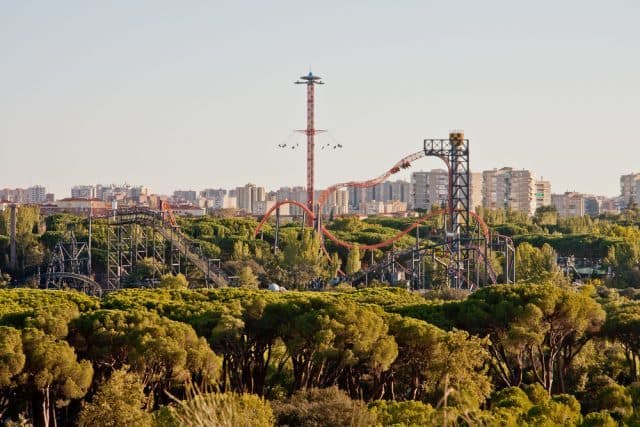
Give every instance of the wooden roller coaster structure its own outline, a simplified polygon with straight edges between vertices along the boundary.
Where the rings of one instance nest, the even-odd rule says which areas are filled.
[[[75,289],[96,296],[119,289],[128,282],[137,264],[148,258],[153,258],[154,275],[157,281],[162,273],[167,270],[174,274],[178,273],[189,274],[189,265],[192,271],[199,270],[202,274],[205,286],[223,287],[228,284],[227,277],[221,269],[219,263],[212,263],[206,258],[198,245],[182,233],[170,206],[166,201],[162,201],[159,210],[137,207],[127,207],[110,210],[106,215],[90,217],[90,221],[96,221],[105,224],[107,241],[106,262],[106,271],[103,279],[96,281],[90,269],[90,247],[84,242],[78,242],[72,232],[68,242],[57,242],[44,279],[44,287],[58,289]],[[154,286],[154,281],[150,280],[145,286]]]

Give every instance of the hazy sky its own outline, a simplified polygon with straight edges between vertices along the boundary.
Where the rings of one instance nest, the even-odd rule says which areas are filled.
[[[305,183],[305,150],[281,150],[276,146],[286,140],[304,143],[304,136],[292,136],[292,130],[305,128],[305,89],[292,83],[310,68],[327,82],[317,90],[317,127],[331,132],[317,143],[339,141],[344,147],[340,150],[318,150],[316,165],[318,186],[379,175],[402,156],[420,150],[423,138],[446,137],[450,129],[464,129],[471,142],[471,168],[476,171],[505,166],[530,169],[551,182],[553,192],[572,190],[610,195],[619,193],[619,174],[640,171],[640,1],[577,1],[309,1],[58,1],[0,0],[0,188],[44,184],[59,197],[66,196],[73,184],[120,183],[145,184],[157,192],[242,185],[250,181],[271,188]],[[437,160],[421,160],[413,170],[441,167]]]

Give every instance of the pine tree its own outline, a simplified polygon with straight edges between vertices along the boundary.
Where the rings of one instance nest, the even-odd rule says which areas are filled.
[[[359,247],[355,246],[349,252],[346,263],[345,270],[347,275],[351,275],[360,271],[361,267],[360,252]]]

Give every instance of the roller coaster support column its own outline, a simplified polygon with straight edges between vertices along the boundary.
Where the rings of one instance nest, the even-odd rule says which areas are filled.
[[[414,251],[412,251],[412,263],[414,282],[416,289],[423,289],[422,282],[423,279],[422,274],[422,258],[419,251],[420,247],[420,235],[419,231],[421,226],[416,226],[416,246]]]
[[[188,278],[188,264],[189,266],[188,259],[188,248],[186,244],[184,246],[184,261],[185,259],[184,266],[184,275],[187,280]]]
[[[468,238],[469,236],[469,190],[470,186],[468,141],[464,139],[464,134],[461,132],[452,132],[450,135],[451,148],[450,159],[450,174],[452,179],[451,200],[451,205],[452,233]]]
[[[471,239],[469,219],[469,185],[470,181],[469,166],[469,147],[468,140],[464,138],[464,133],[460,131],[454,131],[449,134],[449,139],[424,139],[424,151],[426,156],[432,156],[440,158],[447,164],[449,171],[449,181],[450,185],[448,206],[449,210],[449,227],[445,227],[446,237],[451,255],[450,273],[451,287],[461,288],[465,269],[469,280],[469,272],[465,265],[469,257],[468,245]]]
[[[280,207],[276,208],[276,222],[275,227],[274,248],[274,253],[277,253],[279,241],[279,237],[280,219]]]
[[[421,259],[420,254],[418,248],[412,250],[411,266],[412,270],[412,284],[413,290],[421,289],[422,287],[420,282],[422,277],[421,270]]]
[[[490,242],[488,242],[486,238],[484,241],[484,252],[483,256],[484,260],[484,284],[488,284],[489,269],[489,265],[490,259],[492,259]]]
[[[316,231],[322,240],[323,236],[322,229],[322,225],[321,210],[320,205],[315,206],[315,213],[316,211],[315,218],[315,222],[314,227],[315,225],[315,231]]]
[[[92,205],[92,200],[88,203],[90,204],[89,212],[88,233],[88,276],[92,277],[92,253],[91,255],[92,247],[92,218],[93,214]]]
[[[170,232],[170,267],[172,274],[176,275],[181,273],[181,254],[180,247],[178,243],[178,237],[179,235],[178,230],[178,226],[171,225]]]
[[[17,245],[16,229],[17,217],[17,205],[13,203],[10,207],[10,268],[12,269],[12,273],[16,270],[17,266],[17,253],[16,249]]]
[[[505,276],[507,284],[509,283],[511,275],[510,268],[509,250],[508,249],[504,251],[505,263]],[[513,283],[515,283],[515,274],[513,274],[514,279]]]

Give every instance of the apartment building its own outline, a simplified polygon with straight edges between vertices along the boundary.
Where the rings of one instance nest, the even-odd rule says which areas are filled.
[[[473,171],[470,175],[469,208],[471,211],[475,211],[477,207],[481,207],[482,205],[483,174],[479,172],[475,173]]]
[[[538,208],[551,205],[551,185],[550,181],[543,180],[539,180],[535,182],[536,189],[535,193],[536,203],[536,208]]]
[[[38,185],[26,188],[7,189],[7,188],[0,190],[0,200],[4,200],[15,203],[32,204],[41,204],[46,202],[46,197],[47,195],[45,187]]]
[[[333,213],[333,215],[344,215],[349,213],[349,191],[345,189],[339,189],[329,194],[327,199],[323,206],[322,213],[327,215]],[[323,191],[316,191],[316,201],[318,200],[320,195]]]
[[[566,192],[563,194],[552,194],[552,204],[556,209],[560,217],[573,217],[577,216],[581,217],[585,215],[585,195],[577,192]]]
[[[347,188],[349,200],[349,208],[350,212],[364,213],[366,210],[365,204],[370,201],[382,202],[399,201],[411,205],[413,198],[411,187],[411,183],[405,180],[397,180],[395,181],[386,181],[368,188],[351,187]]]
[[[76,185],[71,188],[71,198],[76,199],[93,199],[97,197],[96,191],[96,187],[92,185]]]
[[[264,187],[259,187],[251,183],[249,183],[242,187],[236,187],[234,194],[237,200],[237,208],[249,214],[254,213],[254,204],[257,202],[261,202],[266,200],[266,193]]]
[[[184,203],[196,205],[198,202],[198,195],[196,191],[192,190],[177,190],[173,192],[172,201],[175,203]]]
[[[433,205],[442,206],[446,206],[449,198],[449,175],[447,170],[441,169],[435,169],[427,172],[416,172],[412,174],[411,183],[412,193],[411,207],[419,209],[430,209]],[[476,207],[482,206],[483,174],[479,173],[470,172],[469,177],[469,209],[474,211]]]
[[[448,171],[441,169],[434,169],[430,171],[413,172],[411,176],[411,184],[413,200],[412,205],[413,209],[421,209],[428,210],[434,205],[446,205],[448,198],[448,192],[449,176]]]
[[[237,201],[236,197],[231,195],[230,191],[228,195],[226,189],[206,189],[199,192],[200,199],[205,201],[204,204],[208,209],[216,210],[225,209],[233,209],[237,208]]]
[[[301,186],[295,186],[293,187],[282,187],[277,190],[277,200],[290,200],[298,202],[306,206],[307,196],[306,189]],[[303,211],[299,206],[289,205],[289,214],[293,216],[302,216]]]
[[[603,205],[606,199],[605,197],[601,196],[586,195],[584,205],[585,215],[595,217],[603,213]]]
[[[482,192],[484,208],[493,209],[503,208],[504,209],[510,209],[526,213],[529,215],[534,215],[537,205],[536,194],[536,183],[535,174],[528,170],[515,170],[509,167],[503,167],[505,168],[483,171],[483,188]]]
[[[37,186],[28,187],[25,191],[25,196],[26,200],[25,202],[29,204],[40,204],[46,202],[46,190],[44,186],[35,185]]]
[[[629,174],[620,176],[620,185],[621,191],[620,195],[622,204],[621,208],[626,208],[632,201],[640,205],[640,173],[633,173]]]

